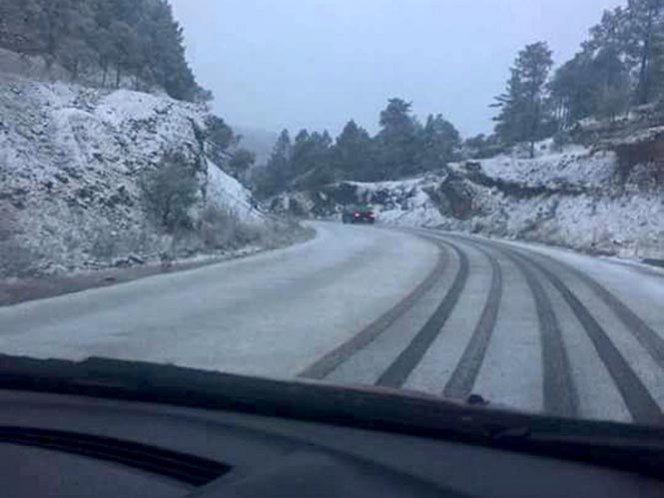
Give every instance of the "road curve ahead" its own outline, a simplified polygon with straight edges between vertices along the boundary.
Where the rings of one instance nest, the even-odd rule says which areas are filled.
[[[303,244],[194,270],[158,276],[123,284],[0,309],[0,353],[28,355],[39,358],[81,359],[96,356],[172,363],[176,365],[268,376],[293,377],[322,355],[369,325],[374,319],[395,306],[407,292],[427,277],[439,256],[436,246],[415,236],[363,226],[349,227],[332,223],[317,223],[317,238]]]
[[[308,243],[245,259],[176,274],[155,277],[123,285],[0,309],[0,353],[80,359],[91,355],[162,362],[233,372],[411,389],[462,400],[475,393],[494,404],[564,416],[658,424],[664,423],[664,272],[541,246],[496,241],[429,230],[400,231],[317,223],[318,237]]]

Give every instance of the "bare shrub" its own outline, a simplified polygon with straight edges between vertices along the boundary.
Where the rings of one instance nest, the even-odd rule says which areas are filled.
[[[162,159],[157,169],[146,174],[142,180],[142,187],[148,211],[154,218],[158,225],[168,233],[172,233],[184,229],[191,229],[193,225],[190,212],[196,201],[199,186],[196,178],[194,169],[187,161],[182,153],[166,153]]]
[[[168,270],[172,269],[174,260],[172,253],[169,251],[162,251],[159,255],[161,268],[165,271]]]
[[[263,247],[270,249],[283,247],[299,241],[303,241],[312,238],[315,234],[315,229],[308,227],[304,227],[297,218],[291,217],[286,217],[282,218],[271,218],[266,221],[260,232],[260,239],[259,244]]]

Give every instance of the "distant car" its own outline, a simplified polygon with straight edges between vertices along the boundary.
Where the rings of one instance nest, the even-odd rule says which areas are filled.
[[[376,219],[375,215],[372,209],[367,206],[350,206],[345,208],[342,214],[342,222],[351,224],[360,223],[374,224]]]

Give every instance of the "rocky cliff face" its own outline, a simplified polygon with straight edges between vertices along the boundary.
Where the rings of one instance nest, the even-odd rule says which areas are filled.
[[[321,217],[336,217],[344,205],[356,203],[371,204],[378,212],[378,218],[384,224],[437,227],[501,237],[516,238],[564,246],[596,253],[640,259],[664,259],[664,189],[660,135],[654,127],[622,137],[615,136],[601,147],[574,145],[558,150],[550,140],[539,144],[536,159],[527,159],[516,152],[481,161],[468,161],[451,165],[439,173],[396,182],[364,183],[340,183],[317,191],[288,194],[273,200],[273,210],[309,214]]]
[[[61,271],[107,265],[117,259],[148,258],[173,247],[173,236],[165,235],[151,223],[146,214],[140,179],[145,172],[155,169],[166,152],[180,152],[196,170],[199,187],[198,198],[192,212],[194,219],[209,205],[232,213],[233,217],[247,223],[262,223],[263,215],[255,209],[250,193],[235,180],[205,158],[203,140],[207,111],[204,107],[180,102],[166,97],[125,90],[114,91],[94,89],[69,84],[38,81],[13,74],[0,72],[0,275]]]

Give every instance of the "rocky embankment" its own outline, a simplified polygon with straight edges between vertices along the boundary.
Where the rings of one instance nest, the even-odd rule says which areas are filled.
[[[180,102],[167,97],[122,89],[114,91],[57,82],[42,81],[7,72],[0,72],[0,276],[19,276],[68,272],[73,270],[138,264],[168,254],[172,257],[191,255],[202,249],[205,242],[193,235],[180,236],[164,233],[147,216],[141,181],[146,172],[158,168],[164,153],[178,152],[195,172],[198,188],[191,214],[196,223],[207,209],[225,213],[234,225],[261,227],[266,216],[256,209],[250,193],[236,180],[206,158],[205,134],[208,111],[205,106]]]

